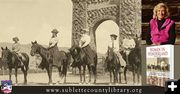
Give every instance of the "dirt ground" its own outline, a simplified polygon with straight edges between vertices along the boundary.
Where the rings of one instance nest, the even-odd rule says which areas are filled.
[[[59,85],[78,85],[78,86],[81,85],[94,85],[99,86],[106,85],[110,85],[109,82],[110,82],[109,73],[98,74],[97,79],[97,80],[96,84],[79,84],[80,78],[78,74],[75,74],[77,75],[70,73],[72,72],[68,72],[66,82],[65,84],[63,83],[63,79],[59,80],[61,79],[60,78],[58,74],[58,72],[53,72],[52,76],[53,84],[53,85],[57,85],[57,84],[55,84],[60,80],[60,81],[61,83],[62,84],[58,84]],[[48,77],[47,73],[28,73],[27,80],[27,86],[45,86],[49,84],[47,84],[48,82]],[[18,84],[14,84],[15,82],[15,77],[13,73],[12,77],[12,81],[14,85],[23,86],[24,86],[23,82],[24,78],[23,74],[18,74]],[[128,83],[126,84],[117,84],[120,86],[133,86],[132,77],[132,75],[129,71],[127,74],[127,79]],[[7,80],[9,79],[9,75],[0,75],[0,80]],[[86,81],[88,81],[88,75],[86,75]],[[137,85],[141,85],[139,82],[138,84],[134,84]],[[123,78],[122,83],[124,80]],[[111,85],[113,85],[112,83]]]

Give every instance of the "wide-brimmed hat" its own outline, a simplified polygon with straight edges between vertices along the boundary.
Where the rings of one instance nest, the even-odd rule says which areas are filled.
[[[13,40],[14,41],[19,41],[19,38],[18,37],[14,37]]]
[[[51,31],[51,33],[55,33],[56,34],[60,32],[56,29],[54,29]]]
[[[116,34],[112,34],[109,36],[116,38],[117,38],[117,35]]]
[[[81,28],[81,33],[87,33],[89,30],[87,28],[83,28],[82,30]]]

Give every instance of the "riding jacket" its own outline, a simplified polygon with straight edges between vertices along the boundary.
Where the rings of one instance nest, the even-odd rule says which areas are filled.
[[[52,37],[49,42],[49,48],[53,47],[57,45],[59,40],[58,37]]]
[[[20,53],[20,44],[18,43],[14,43],[12,46],[12,51],[16,53]]]
[[[89,45],[90,41],[91,41],[91,37],[89,35],[85,34],[83,34],[79,42],[79,46],[82,48],[83,48]]]

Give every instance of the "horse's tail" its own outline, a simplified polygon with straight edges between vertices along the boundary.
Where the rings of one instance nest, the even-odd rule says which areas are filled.
[[[23,62],[25,66],[27,71],[29,68],[29,58],[28,54],[24,53],[21,54],[25,57],[25,61],[23,61]]]
[[[97,53],[96,56],[94,58],[94,62],[95,66],[92,67],[93,73],[95,76],[97,73]]]
[[[60,76],[66,76],[67,75],[68,63],[68,57],[66,52],[62,51],[63,53],[66,57],[67,58],[62,59],[62,71],[60,72]]]

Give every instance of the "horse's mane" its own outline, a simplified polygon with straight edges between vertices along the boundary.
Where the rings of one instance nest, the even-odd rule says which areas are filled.
[[[37,43],[37,45],[41,48],[45,50],[49,50],[48,49],[41,45]]]
[[[108,46],[108,51],[107,51],[109,54],[109,49],[112,54],[112,57],[114,57],[113,60],[117,59],[115,52],[114,53],[113,48],[109,47]]]
[[[75,49],[79,52],[81,51],[81,48],[77,45],[73,45],[70,49],[71,51]]]

